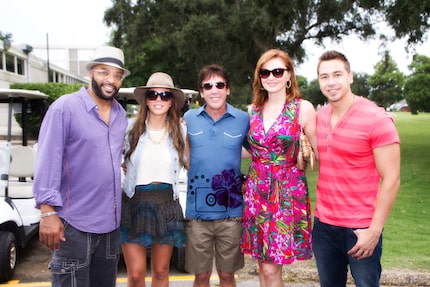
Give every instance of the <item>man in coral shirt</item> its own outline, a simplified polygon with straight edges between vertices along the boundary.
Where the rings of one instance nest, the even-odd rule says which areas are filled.
[[[317,196],[313,234],[313,247],[320,279],[321,286],[346,286],[348,264],[357,286],[379,286],[381,272],[382,236],[383,228],[394,203],[400,183],[400,141],[391,116],[383,109],[366,99],[353,94],[350,87],[353,81],[353,76],[350,70],[350,64],[344,55],[335,51],[327,51],[320,57],[317,71],[320,88],[329,103],[317,113],[317,135],[319,159],[319,175],[317,185]]]

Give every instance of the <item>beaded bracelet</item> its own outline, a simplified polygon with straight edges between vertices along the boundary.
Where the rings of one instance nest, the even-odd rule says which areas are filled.
[[[51,212],[43,213],[41,215],[41,219],[42,218],[48,217],[53,215],[57,215],[57,212],[55,211]]]

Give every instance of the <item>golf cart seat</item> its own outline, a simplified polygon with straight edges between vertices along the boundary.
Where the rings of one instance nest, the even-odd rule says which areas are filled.
[[[33,179],[35,167],[35,163],[36,157],[35,151],[32,147],[28,146],[11,146],[11,160],[9,174],[9,196],[12,198],[30,198],[34,197],[33,190]]]

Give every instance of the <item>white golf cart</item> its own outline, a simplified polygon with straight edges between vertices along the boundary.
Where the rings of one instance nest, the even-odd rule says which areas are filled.
[[[137,112],[137,103],[134,99],[133,92],[135,88],[120,88],[118,95],[118,100],[128,112],[128,114],[132,117],[134,112]],[[178,248],[174,248],[172,256],[171,263],[179,272],[185,272],[185,244]],[[179,200],[185,217],[186,200],[187,190],[187,173],[185,169],[181,169],[179,177]],[[187,89],[182,89],[185,95],[186,99],[184,107],[186,109],[190,108],[190,101],[194,95],[198,95],[198,91]],[[128,105],[134,105],[131,107]],[[147,253],[150,255],[150,252]]]
[[[27,112],[36,101],[41,101],[43,105],[48,96],[37,91],[13,89],[0,89],[1,116],[0,131],[0,282],[4,282],[10,280],[13,276],[16,264],[18,247],[24,248],[31,239],[37,234],[40,220],[40,211],[35,208],[35,201],[32,189],[33,185],[32,183],[35,163],[35,149],[31,146],[27,146]],[[17,125],[14,119],[14,110],[18,110],[21,115],[21,126]]]

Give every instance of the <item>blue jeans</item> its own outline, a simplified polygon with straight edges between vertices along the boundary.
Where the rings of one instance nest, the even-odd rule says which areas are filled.
[[[52,287],[62,286],[75,287],[94,287],[99,286],[114,287],[116,284],[116,279],[119,256],[119,228],[107,234],[97,234],[82,232],[76,229],[63,220],[66,241],[60,243],[60,250],[53,252],[50,267],[52,274]]]
[[[346,286],[347,279],[348,265],[350,266],[351,272],[357,287],[370,287],[379,286],[380,277],[382,268],[380,262],[382,251],[382,234],[372,256],[366,259],[358,260],[347,254],[347,251],[351,249],[355,244],[357,240],[356,236],[353,231],[356,229],[334,226],[320,222],[315,216],[313,231],[313,251],[315,256],[321,287],[337,287]]]

